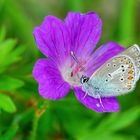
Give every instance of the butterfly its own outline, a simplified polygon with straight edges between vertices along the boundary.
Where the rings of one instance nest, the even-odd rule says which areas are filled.
[[[93,73],[91,77],[89,77],[82,75],[80,79],[81,87],[82,85],[82,90],[86,93],[84,97],[87,95],[92,96],[90,97],[98,98],[100,99],[100,103],[102,104],[101,99],[103,97],[109,97],[118,96],[129,93],[135,88],[136,84],[140,77],[140,48],[137,46],[139,45],[133,45],[118,55],[113,57],[102,65],[97,71]]]

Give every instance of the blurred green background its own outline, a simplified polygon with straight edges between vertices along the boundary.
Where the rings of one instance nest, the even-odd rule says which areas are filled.
[[[32,31],[35,26],[41,24],[45,15],[53,15],[63,19],[64,19],[68,11],[77,11],[81,12],[96,11],[101,17],[103,21],[103,34],[98,46],[111,40],[127,47],[135,43],[140,44],[140,0],[0,0],[0,140],[79,140],[140,140],[140,82],[137,83],[137,86],[133,93],[125,96],[118,97],[119,102],[122,110],[118,113],[97,113],[86,108],[76,100],[72,91],[63,99],[59,101],[53,101],[42,99],[39,95],[37,89],[37,83],[33,78],[31,73],[34,64],[37,59],[44,56],[38,51],[33,38]]]

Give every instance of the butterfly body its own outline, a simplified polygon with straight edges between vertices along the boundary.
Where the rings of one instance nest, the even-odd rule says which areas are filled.
[[[115,93],[111,91],[114,91],[117,87],[115,85],[111,84],[110,85],[106,83],[104,83],[104,80],[106,79],[102,79],[98,77],[95,77],[91,79],[90,78],[88,82],[83,84],[82,88],[88,95],[93,97],[96,98],[102,97],[113,96],[112,93]]]
[[[130,93],[134,88],[140,76],[140,50],[138,46],[137,45],[133,45],[118,55],[114,57],[109,60],[104,64],[87,80],[84,80],[87,82],[81,82],[83,91],[85,91],[88,95],[93,97],[96,98],[105,97],[109,97],[118,96],[123,94]],[[84,76],[80,78],[87,78]]]

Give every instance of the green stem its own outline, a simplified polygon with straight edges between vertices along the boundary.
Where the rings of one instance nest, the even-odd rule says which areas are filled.
[[[30,140],[36,140],[36,135],[38,126],[38,122],[39,118],[35,113],[34,118],[32,128]]]
[[[37,137],[36,133],[37,135],[38,122],[40,118],[44,113],[46,111],[47,105],[48,104],[47,101],[43,101],[42,103],[40,102],[39,104],[41,105],[39,106],[35,109],[34,119],[33,122],[32,129],[30,137],[30,140],[36,140],[36,135]]]
[[[119,37],[120,41],[124,41],[122,42],[126,44],[132,43],[134,39],[135,27],[135,11],[136,1],[134,0],[124,0],[122,1],[121,2],[121,8],[119,18],[120,18],[119,27]]]

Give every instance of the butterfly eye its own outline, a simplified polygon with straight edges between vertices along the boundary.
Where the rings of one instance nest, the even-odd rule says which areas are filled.
[[[89,78],[85,76],[82,76],[80,80],[80,81],[82,84],[88,82]]]
[[[83,80],[83,83],[87,82],[87,79],[85,77]]]

